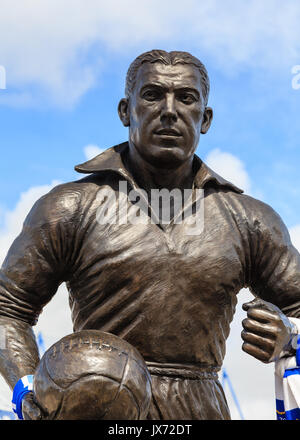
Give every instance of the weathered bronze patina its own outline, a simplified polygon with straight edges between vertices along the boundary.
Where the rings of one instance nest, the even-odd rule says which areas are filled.
[[[20,377],[34,373],[39,361],[38,352],[31,326],[35,324],[42,309],[52,298],[60,284],[65,281],[68,287],[74,330],[95,329],[115,334],[136,347],[146,361],[152,377],[152,401],[148,415],[148,419],[229,419],[230,415],[224,394],[217,376],[225,354],[225,344],[237,301],[237,294],[244,287],[249,287],[257,299],[245,306],[249,316],[243,323],[244,351],[264,362],[273,361],[288,344],[293,330],[286,316],[300,317],[300,256],[291,243],[288,231],[278,215],[267,205],[253,198],[209,169],[195,153],[201,135],[206,133],[212,121],[212,109],[207,106],[209,83],[206,69],[199,60],[184,52],[151,51],[138,57],[132,64],[127,75],[126,96],[119,104],[119,115],[123,124],[129,128],[129,140],[76,167],[77,172],[88,174],[83,179],[58,186],[36,203],[25,221],[22,233],[18,236],[9,251],[0,274],[0,325],[6,336],[6,347],[0,351],[0,371],[12,388]],[[188,216],[176,223],[174,209],[169,223],[162,222],[159,214],[157,223],[99,222],[99,207],[105,202],[110,219],[121,202],[129,210],[134,208],[134,202],[120,191],[121,182],[126,182],[128,191],[134,189],[150,196],[152,189],[204,190],[204,227],[198,235],[188,235]],[[25,418],[41,418],[42,414],[29,393],[24,401],[23,410]],[[114,203],[106,203],[101,193],[115,194]],[[145,214],[151,216],[152,208],[146,204]]]

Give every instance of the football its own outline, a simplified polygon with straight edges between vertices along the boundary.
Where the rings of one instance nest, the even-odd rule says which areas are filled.
[[[130,344],[124,340],[112,334],[95,330],[83,330],[66,336],[51,346],[43,355],[34,376],[33,389],[36,401],[46,415],[47,419],[68,420],[138,420],[146,418],[151,400],[151,378],[141,354]]]

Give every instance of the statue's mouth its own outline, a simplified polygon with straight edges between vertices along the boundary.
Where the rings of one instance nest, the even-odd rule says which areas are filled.
[[[182,136],[180,132],[174,129],[159,129],[161,130],[156,130],[154,133],[161,136],[168,136],[177,137]]]

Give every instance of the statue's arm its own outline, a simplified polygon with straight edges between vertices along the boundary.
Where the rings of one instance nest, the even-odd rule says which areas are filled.
[[[277,359],[285,351],[291,349],[290,344],[297,331],[293,322],[288,319],[289,317],[300,318],[300,254],[291,242],[288,230],[277,213],[267,205],[261,203],[251,230],[251,264],[250,289],[257,299],[243,307],[247,312],[247,317],[243,322],[243,328],[242,337],[244,341],[243,350],[264,362],[270,362]]]
[[[74,218],[69,194],[59,186],[35,203],[24,223],[22,231],[11,246],[0,270],[0,372],[12,390],[18,380],[24,376],[34,374],[39,361],[38,348],[32,328],[36,323],[43,308],[51,299],[56,292],[60,284],[67,279],[67,274],[70,263],[70,256],[74,254],[74,238],[72,231],[76,229],[72,223]]]
[[[13,391],[18,380],[28,375],[34,375],[39,362],[38,348],[32,327],[36,322],[44,304],[49,301],[58,286],[58,282],[54,285],[53,281],[49,284],[49,275],[55,277],[54,273],[47,261],[45,249],[47,238],[44,230],[43,239],[38,229],[31,225],[27,225],[11,247],[0,271],[0,373]],[[26,416],[26,411],[22,410],[23,418],[41,419],[41,411],[33,401],[33,394],[29,393],[23,398],[22,409],[25,402],[31,417]]]
[[[36,368],[39,362],[39,356],[38,349],[34,333],[30,324],[12,318],[0,317],[0,372],[7,382],[11,389],[13,389],[17,381],[24,376],[34,374]]]
[[[12,318],[0,317],[0,373],[4,378],[12,391],[19,379],[25,376],[34,374],[39,362],[39,354],[35,336],[30,324]],[[44,417],[42,411],[35,401],[33,393],[29,392],[23,399],[22,404],[22,413],[24,418],[38,420]]]
[[[300,318],[300,255],[297,249],[293,245],[291,241],[288,229],[278,214],[271,208],[267,205],[263,205],[264,208],[258,217],[257,223],[254,227],[252,245],[253,243],[252,253],[251,282],[250,289],[256,296],[274,304],[285,314],[290,317]]]

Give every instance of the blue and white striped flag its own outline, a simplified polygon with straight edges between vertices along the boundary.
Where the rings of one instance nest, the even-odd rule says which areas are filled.
[[[300,420],[300,344],[300,319],[292,318],[288,318],[298,327],[298,335],[296,339],[296,345],[293,340],[293,345],[296,350],[296,356],[285,357],[281,358],[275,362],[275,384],[276,406],[276,412],[277,420]]]

